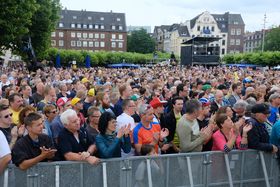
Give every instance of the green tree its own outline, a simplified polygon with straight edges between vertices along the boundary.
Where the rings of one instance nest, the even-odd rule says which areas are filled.
[[[128,35],[127,44],[127,48],[128,52],[134,52],[147,54],[145,53],[152,53],[155,49],[155,42],[153,38],[143,29],[136,31],[132,31],[131,35]]]
[[[0,53],[2,50],[11,49],[13,50],[18,49],[18,45],[21,41],[23,36],[27,34],[30,31],[29,28],[32,24],[32,20],[31,20],[38,7],[36,0],[23,0],[25,1],[19,0],[20,1],[12,0],[2,0],[0,3],[1,10],[0,13]]]
[[[52,31],[55,30],[56,22],[58,20],[60,7],[59,0],[5,0],[0,3],[1,7],[0,16],[0,44],[1,48],[0,51],[7,49],[12,49],[12,51],[18,53],[24,57],[26,57],[26,52],[22,51],[24,47],[28,41],[28,37],[31,37],[32,45],[36,55],[40,58],[44,55],[45,51],[49,48],[50,44],[50,36]]]
[[[267,51],[280,51],[280,27],[276,28],[274,28],[266,34],[265,41],[264,50]]]

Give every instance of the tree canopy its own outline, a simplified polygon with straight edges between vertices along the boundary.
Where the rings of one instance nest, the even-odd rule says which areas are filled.
[[[12,49],[12,51],[20,54],[24,57],[26,57],[26,52],[22,51],[27,42],[29,37],[31,38],[33,48],[37,57],[41,58],[50,45],[50,36],[52,31],[55,30],[56,22],[58,20],[60,7],[59,0],[17,0],[19,1],[11,0],[5,0],[0,3],[1,7],[0,16],[0,47],[1,45],[0,51],[8,49]]]
[[[264,49],[266,51],[280,51],[280,27],[276,27],[278,28],[274,28],[267,33],[265,38],[265,42]]]
[[[136,31],[132,31],[131,35],[128,35],[127,44],[127,51],[130,52],[145,53],[143,54],[155,52],[154,51],[155,49],[155,42],[153,38],[143,29]]]

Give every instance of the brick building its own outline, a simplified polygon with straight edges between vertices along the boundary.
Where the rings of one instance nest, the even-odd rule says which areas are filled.
[[[81,11],[63,9],[60,15],[60,19],[57,24],[56,32],[52,32],[51,39],[51,45],[56,48],[61,49],[87,50],[88,51],[127,51],[127,33],[125,15],[124,13],[102,12],[95,12],[83,10]]]

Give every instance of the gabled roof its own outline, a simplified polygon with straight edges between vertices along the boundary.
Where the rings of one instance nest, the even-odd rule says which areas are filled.
[[[104,25],[104,29],[101,30],[109,31],[113,31],[126,32],[126,22],[125,15],[124,13],[104,12],[96,12],[83,10],[79,11],[75,10],[69,10],[65,9],[60,11],[62,12],[60,13],[61,17],[59,23],[63,23],[63,27],[59,29],[76,29],[71,27],[71,24],[85,24],[87,25],[92,24],[94,29],[94,25]],[[122,30],[118,30],[119,26],[122,26]],[[116,26],[115,30],[112,29],[112,26]]]
[[[188,27],[186,26],[180,26],[178,29],[179,36],[182,37],[190,37],[189,30],[188,32]]]

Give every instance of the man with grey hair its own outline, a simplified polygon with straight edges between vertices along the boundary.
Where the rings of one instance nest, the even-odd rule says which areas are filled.
[[[165,139],[169,134],[169,130],[165,128],[161,129],[160,124],[153,122],[153,109],[150,105],[146,104],[142,104],[139,108],[139,113],[141,120],[141,121],[133,130],[133,139],[135,147],[136,153],[139,154],[141,149],[142,145],[147,144],[153,145],[155,149],[156,153],[158,153],[159,147],[159,146],[163,148],[161,149],[165,149],[170,148],[165,146],[164,147],[164,143]]]
[[[279,93],[275,93],[271,95],[270,95],[269,99],[270,105],[270,116],[268,117],[268,121],[273,125],[279,118],[280,120],[279,115],[280,99],[280,95]]]
[[[96,151],[96,147],[92,139],[86,129],[80,128],[80,122],[79,118],[74,110],[70,109],[69,109],[62,113],[60,117],[61,121],[64,126],[63,130],[60,133],[58,137],[58,148],[60,153],[64,158],[65,160],[72,161],[86,161],[91,164],[96,164],[100,161],[99,160],[96,156],[90,156]]]
[[[247,109],[248,103],[244,100],[239,100],[234,104],[233,109],[233,122],[235,122],[239,120],[239,119],[245,115],[246,107]]]

